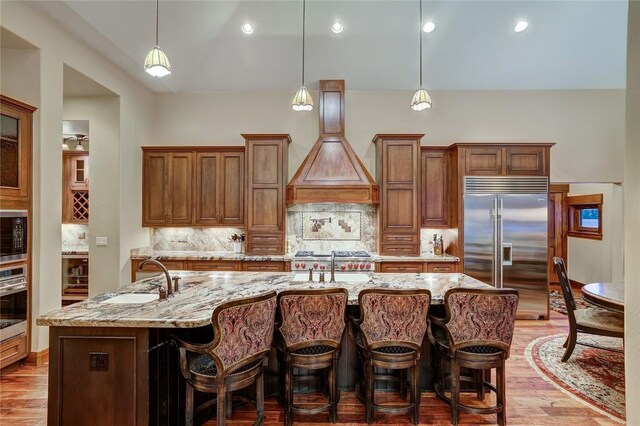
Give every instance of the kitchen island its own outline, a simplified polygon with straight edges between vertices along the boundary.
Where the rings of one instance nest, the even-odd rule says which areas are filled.
[[[366,288],[423,288],[431,290],[433,309],[441,309],[444,293],[451,288],[488,288],[486,284],[462,274],[369,274],[364,281],[350,281],[331,283],[306,282],[304,275],[291,273],[213,272],[173,271],[171,277],[180,277],[180,291],[169,299],[130,304],[109,303],[109,299],[122,294],[158,294],[157,286],[164,284],[165,276],[149,278],[65,308],[42,315],[37,320],[38,325],[50,327],[48,425],[99,424],[180,424],[182,417],[183,386],[178,366],[176,350],[169,345],[171,336],[176,335],[188,340],[205,342],[212,340],[211,314],[218,305],[235,299],[253,296],[272,290],[341,287],[348,289],[350,309],[356,309],[359,291]],[[353,389],[358,372],[355,350],[349,339],[345,337],[339,370],[340,386],[344,389]],[[429,388],[432,381],[430,347],[427,342],[423,349],[422,388]],[[273,394],[277,388],[277,365],[275,357],[271,356],[265,382],[265,394]]]

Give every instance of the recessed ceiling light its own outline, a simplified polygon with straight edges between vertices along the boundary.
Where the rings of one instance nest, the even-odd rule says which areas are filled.
[[[423,31],[426,33],[430,33],[435,30],[435,25],[432,21],[428,21],[424,24],[423,29]]]
[[[250,23],[245,23],[241,28],[244,34],[252,34],[254,30]]]
[[[528,25],[528,22],[523,20],[517,22],[514,28],[514,31],[518,33],[521,32],[522,32],[527,29]]]
[[[337,33],[335,34],[340,33],[342,32],[344,27],[343,26],[340,22],[335,22],[332,26],[331,28],[332,32]]]

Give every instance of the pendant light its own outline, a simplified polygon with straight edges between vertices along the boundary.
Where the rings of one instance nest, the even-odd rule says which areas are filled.
[[[306,10],[306,0],[303,0],[303,23],[302,30],[303,28],[302,45],[302,84],[296,93],[293,99],[291,107],[295,111],[309,111],[313,110],[313,101],[304,83],[305,83],[304,73],[305,69],[305,32]]]
[[[77,145],[76,146],[75,151],[85,151],[85,150],[82,144],[85,139],[85,136],[80,134],[77,134],[76,137],[77,141]]]
[[[154,77],[160,78],[171,74],[171,67],[168,59],[165,53],[160,48],[158,45],[159,12],[159,0],[156,0],[156,34],[155,45],[148,53],[145,59],[144,68],[146,72]]]
[[[68,138],[64,138],[63,136],[62,145],[62,150],[64,151],[68,151],[70,149],[68,144],[67,142]]]
[[[419,54],[420,62],[420,78],[419,76],[420,85],[419,89],[414,93],[411,103],[411,108],[415,111],[421,111],[432,107],[432,101],[430,96],[427,91],[423,88],[423,84],[422,77],[423,79],[422,39],[423,35],[422,26],[422,0],[418,0],[420,1],[420,24],[418,27],[420,35],[420,41],[419,46],[420,50]]]

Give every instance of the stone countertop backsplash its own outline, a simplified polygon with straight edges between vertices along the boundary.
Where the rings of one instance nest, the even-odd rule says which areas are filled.
[[[146,303],[127,304],[101,303],[119,294],[144,293],[158,294],[157,285],[165,285],[164,275],[145,279],[121,288],[117,292],[106,293],[73,305],[46,313],[37,318],[37,324],[41,326],[169,328],[194,328],[210,325],[213,310],[222,303],[242,298],[256,296],[272,290],[279,292],[287,289],[326,288],[342,287],[348,289],[350,305],[357,305],[359,291],[369,288],[379,288],[410,289],[423,288],[431,291],[432,304],[442,304],[445,292],[452,288],[491,288],[490,286],[463,274],[447,273],[443,274],[431,273],[412,274],[408,273],[392,274],[394,273],[370,274],[369,282],[348,282],[326,283],[299,281],[294,281],[295,273],[233,272],[188,272],[172,271],[172,277],[180,277],[180,291],[165,300],[156,300]]]

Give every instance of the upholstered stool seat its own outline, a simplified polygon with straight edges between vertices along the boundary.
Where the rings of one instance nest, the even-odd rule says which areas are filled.
[[[328,410],[330,421],[335,423],[337,419],[337,408],[339,397],[337,374],[342,339],[346,325],[345,315],[348,298],[347,290],[342,288],[318,290],[293,290],[281,292],[278,296],[278,323],[275,340],[280,369],[280,401],[284,407],[285,426],[292,424],[292,414],[316,414]],[[295,369],[323,373],[319,378],[327,380],[323,385],[328,395],[328,402],[311,408],[294,405],[294,381],[299,380],[318,379],[317,375],[308,374],[302,375],[294,375]]]
[[[194,419],[194,413],[215,403],[217,411],[217,425],[225,425],[227,416],[232,415],[231,392],[256,383],[256,396],[257,416],[254,424],[262,424],[264,407],[263,369],[272,344],[276,309],[276,293],[272,291],[264,295],[236,300],[219,306],[213,311],[212,320],[214,338],[212,342],[201,344],[190,343],[175,337],[171,340],[179,349],[181,373],[185,380],[185,425],[192,426]],[[205,393],[216,394],[216,400],[207,402],[194,409],[194,390]]]
[[[396,414],[401,413],[409,413],[413,424],[418,424],[419,420],[420,393],[419,386],[419,365],[422,345],[427,328],[428,311],[432,294],[427,290],[407,290],[367,289],[359,293],[360,318],[351,318],[351,333],[356,346],[363,374],[356,388],[357,395],[366,406],[366,420],[370,425],[374,419],[374,410]],[[375,381],[398,382],[401,399],[406,399],[407,375],[410,389],[410,403],[400,405],[379,405],[375,403]],[[380,368],[399,371],[399,377],[389,374],[376,374],[375,368]]]
[[[451,421],[453,425],[458,425],[459,411],[476,414],[498,414],[498,425],[504,425],[506,420],[505,375],[504,371],[505,361],[508,357],[512,338],[518,301],[518,291],[505,289],[477,290],[457,288],[447,291],[444,298],[446,314],[446,318],[431,317],[431,326],[429,332],[431,342],[435,347],[440,363],[440,373],[435,383],[436,394],[451,406]],[[476,383],[477,398],[484,401],[486,389],[493,391],[497,394],[496,406],[482,407],[465,405],[460,402],[460,382]],[[496,369],[496,382],[495,387],[485,376],[491,369]],[[473,372],[473,376],[461,375],[461,368],[465,368]],[[450,398],[445,395],[445,389],[450,384],[451,394]],[[450,374],[447,374],[447,364],[450,368]]]

